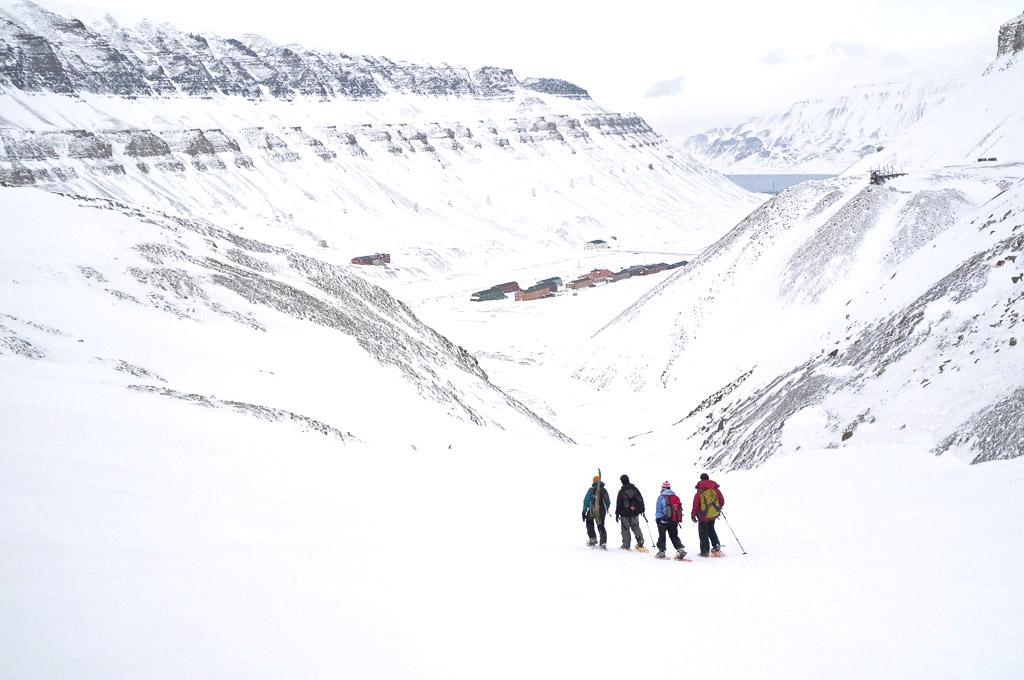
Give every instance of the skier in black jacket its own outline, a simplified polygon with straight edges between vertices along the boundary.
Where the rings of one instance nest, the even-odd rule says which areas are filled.
[[[628,475],[620,475],[622,486],[617,495],[616,508],[616,521],[620,523],[622,542],[621,548],[629,551],[631,541],[630,530],[636,537],[637,550],[644,551],[643,537],[638,518],[646,512],[643,498],[637,487],[630,482]]]

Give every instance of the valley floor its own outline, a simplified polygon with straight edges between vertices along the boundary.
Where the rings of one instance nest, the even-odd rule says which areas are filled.
[[[151,418],[152,403],[113,385],[84,393],[62,379],[32,376],[7,364],[0,403],[6,424],[0,458],[0,649],[0,676],[7,678],[212,678],[216,677],[501,678],[713,673],[718,678],[1019,677],[1023,670],[1024,593],[1016,576],[1024,556],[1024,469],[1018,460],[973,466],[900,447],[806,452],[779,457],[756,471],[713,476],[724,486],[727,515],[748,553],[743,555],[726,525],[718,523],[727,558],[679,564],[617,549],[618,526],[610,521],[608,553],[587,549],[579,512],[590,477],[599,463],[614,495],[620,474],[629,473],[650,504],[665,477],[688,502],[696,474],[671,454],[584,446],[523,450],[512,441],[412,452],[346,446],[227,412],[161,402],[161,418]],[[688,550],[697,552],[697,535],[687,521],[681,533]]]

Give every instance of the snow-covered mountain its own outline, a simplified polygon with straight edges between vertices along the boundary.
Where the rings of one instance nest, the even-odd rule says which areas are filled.
[[[688,267],[565,292],[546,301],[471,303],[467,294],[481,285],[651,262],[697,252],[759,203],[702,166],[675,154],[641,120],[605,111],[572,85],[515,80],[500,94],[476,72],[321,54],[243,36],[228,60],[223,40],[157,27],[91,29],[20,3],[7,11],[0,66],[18,79],[0,93],[2,174],[0,235],[0,675],[4,680],[180,678],[572,678],[591,673],[594,631],[581,613],[597,609],[602,620],[643,622],[615,628],[616,646],[635,651],[695,611],[704,630],[697,653],[668,663],[713,668],[720,678],[905,678],[1020,677],[1024,668],[1019,642],[1024,593],[1013,577],[1024,557],[1024,510],[1024,458],[969,466],[946,451],[977,461],[1016,455],[1021,425],[1020,308],[1024,287],[1024,166],[1009,161],[914,173],[874,187],[853,176],[793,188],[752,213]],[[580,502],[598,466],[612,495],[626,473],[646,497],[649,516],[666,477],[686,503],[706,463],[728,498],[724,559],[697,558],[697,530],[685,521],[679,532],[693,559],[686,564],[617,548],[617,525],[607,521],[610,551],[585,548]],[[636,654],[605,654],[599,671],[610,676],[637,674]],[[394,256],[387,267],[354,267],[348,258],[382,249]],[[615,247],[583,252],[582,240],[603,237]],[[984,521],[965,507],[983,498]]]
[[[839,179],[800,183],[763,205],[687,267],[671,277],[593,335],[590,352],[576,361],[575,377],[600,389],[634,391],[657,396],[652,437],[682,447],[701,464],[741,468],[756,466],[774,454],[807,448],[839,448],[853,438],[871,445],[905,441],[940,455],[953,450],[973,463],[1024,455],[1018,432],[1024,421],[1024,355],[1020,352],[1024,274],[1024,73],[1013,46],[1020,18],[1000,29],[1000,54],[986,72],[930,110],[883,151],[866,158]],[[913,168],[917,171],[869,182],[869,168]],[[993,157],[978,163],[975,152]]]
[[[847,171],[851,174],[866,173],[872,168],[889,167],[899,170],[911,170],[963,164],[1017,161],[1024,157],[1024,69],[1020,62],[1024,32],[1024,14],[1000,26],[996,59],[982,73],[968,80],[962,89],[952,94],[880,152],[866,156]]]
[[[854,436],[858,443],[913,442],[938,454],[956,450],[973,462],[1024,455],[1018,432],[1024,423],[1024,355],[1021,351],[1021,312],[1024,301],[1024,162],[984,168],[962,167],[902,176],[877,187],[858,177],[804,183],[773,198],[692,263],[622,313],[592,338],[591,351],[578,362],[577,377],[602,389],[636,390],[660,396],[660,436],[712,466],[747,467],[758,465],[777,452],[842,446]]]
[[[128,29],[109,19],[94,28],[21,0],[0,7],[0,183],[12,187],[0,193],[5,219],[4,270],[20,273],[0,283],[0,312],[5,314],[2,355],[29,379],[47,360],[92,377],[104,394],[110,376],[123,375],[149,399],[173,398],[280,419],[307,421],[364,441],[429,439],[431,427],[390,428],[397,410],[409,424],[450,416],[452,428],[473,427],[567,437],[496,387],[468,352],[422,324],[406,306],[367,279],[406,295],[422,281],[479,270],[500,262],[506,279],[517,254],[576,257],[587,240],[602,238],[695,252],[758,204],[756,198],[671,148],[639,117],[605,111],[576,85],[552,78],[519,79],[508,69],[423,66],[279,45],[254,35],[231,40],[144,22]],[[354,267],[353,256],[390,252],[388,267]],[[186,327],[190,340],[155,343],[147,338],[174,338]],[[75,352],[71,337],[84,340],[89,351]],[[45,233],[48,251],[34,243]]]
[[[980,158],[1019,157],[1024,98],[1021,69],[1011,68],[1024,50],[1024,14],[1001,25],[996,40],[996,60],[982,73],[968,73],[940,81],[895,82],[858,87],[842,95],[797,102],[784,111],[754,117],[738,125],[713,129],[687,138],[680,143],[691,155],[721,172],[733,174],[789,173],[838,174],[848,170],[860,174],[869,168],[887,165],[906,170],[970,162]],[[944,135],[946,144],[936,143]]]
[[[715,128],[682,140],[682,146],[696,158],[723,172],[733,174],[789,173],[798,174],[838,174],[863,157],[887,146],[930,110],[964,87],[966,78],[957,77],[942,81],[893,82],[861,86],[840,95],[801,101],[783,111],[753,117],[735,126]]]
[[[153,412],[163,411],[159,400],[180,400],[200,408],[222,410],[318,432],[343,444],[357,441],[408,445],[433,440],[425,426],[401,434],[389,427],[398,413],[404,422],[451,421],[438,438],[451,440],[464,427],[520,431],[524,435],[566,437],[489,382],[474,356],[427,327],[402,303],[346,268],[266,243],[197,218],[184,218],[99,199],[57,196],[37,190],[4,188],[0,193],[5,218],[0,289],[0,359],[5,365],[2,389],[45,413],[55,408],[51,390],[87,395],[93,405],[124,402],[126,390]]]
[[[3,9],[0,37],[6,57],[0,69],[0,180],[11,185],[36,185],[58,192],[100,197],[246,227],[276,244],[326,245],[339,263],[366,252],[392,252],[395,273],[413,277],[476,267],[483,260],[538,246],[567,252],[596,237],[668,243],[689,253],[706,245],[757,204],[757,200],[706,168],[673,150],[640,117],[607,112],[577,86],[552,78],[519,79],[508,69],[422,66],[274,44],[256,35],[230,39],[144,23],[129,29],[109,21],[96,30],[24,1]]]

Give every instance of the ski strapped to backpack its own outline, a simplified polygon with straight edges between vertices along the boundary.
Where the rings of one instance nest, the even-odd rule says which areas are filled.
[[[600,511],[602,498],[601,499],[602,493],[601,481],[602,473],[599,467],[597,476],[598,480],[591,499],[591,505],[589,511],[590,517],[596,521],[599,521],[601,517]]]

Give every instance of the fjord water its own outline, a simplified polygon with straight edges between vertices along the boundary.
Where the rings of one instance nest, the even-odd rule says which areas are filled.
[[[827,179],[836,176],[831,174],[731,174],[725,176],[742,188],[755,193],[770,194],[776,194],[792,186],[805,181]]]

